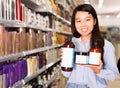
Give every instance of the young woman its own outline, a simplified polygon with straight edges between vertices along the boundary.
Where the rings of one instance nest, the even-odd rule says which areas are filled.
[[[95,42],[97,39],[98,45],[102,52],[102,56],[100,62],[98,66],[94,65],[90,65],[76,64],[71,72],[62,71],[63,75],[68,78],[67,88],[106,88],[109,80],[114,80],[117,76],[119,72],[118,71],[116,63],[115,50],[112,44],[101,36],[99,27],[97,15],[95,10],[91,5],[87,4],[83,4],[79,5],[74,9],[71,22],[71,29],[74,37],[72,39],[73,44],[74,42],[75,47],[75,51],[80,52],[89,52],[91,48],[94,48],[95,46]]]

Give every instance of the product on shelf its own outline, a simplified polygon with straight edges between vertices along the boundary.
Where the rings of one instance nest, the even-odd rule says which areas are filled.
[[[0,57],[2,58],[0,61],[0,82],[0,88],[7,88],[12,87],[16,88],[25,85],[24,87],[30,86],[28,87],[30,88],[34,87],[32,88],[47,86],[52,88],[56,87],[57,88],[60,86],[60,66],[57,66],[56,63],[58,64],[59,60],[59,45],[56,44],[63,44],[66,39],[69,36],[63,31],[67,32],[71,32],[69,30],[70,26],[67,22],[67,21],[70,17],[71,16],[66,16],[66,12],[63,9],[61,5],[54,0],[5,0],[0,0]],[[35,3],[39,1],[40,4],[41,2],[40,10],[42,6],[46,11],[41,12],[37,11],[34,7],[36,4],[38,8],[39,7],[37,3]],[[30,4],[31,3],[35,5],[33,7],[28,5],[28,3]],[[24,84],[23,82],[26,82],[25,78],[26,79],[28,79],[27,81],[32,81]],[[3,65],[1,65],[2,59],[4,63],[5,62]],[[22,2],[26,2],[27,1],[27,5]],[[30,80],[29,77],[34,77]],[[50,49],[47,49],[49,45]],[[42,73],[41,70],[45,70]],[[53,45],[56,45],[55,48]],[[39,77],[37,77],[38,75],[39,73]],[[50,69],[46,68],[49,67]],[[53,12],[50,11],[53,10]],[[58,48],[56,48],[57,45]],[[59,87],[62,88],[64,87]]]
[[[4,56],[5,54],[5,28],[3,24],[0,24],[0,56]]]

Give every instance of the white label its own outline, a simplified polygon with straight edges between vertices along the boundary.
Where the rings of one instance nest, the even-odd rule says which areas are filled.
[[[90,64],[99,65],[99,62],[101,58],[101,53],[91,52],[90,51],[89,63]]]
[[[62,59],[61,66],[64,67],[73,67],[74,65],[74,49],[72,48],[62,48],[63,54],[62,55]]]
[[[75,63],[82,64],[88,64],[89,59],[88,56],[82,55],[76,55],[75,62]]]

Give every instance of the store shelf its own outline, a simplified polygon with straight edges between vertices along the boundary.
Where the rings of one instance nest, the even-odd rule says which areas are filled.
[[[35,10],[33,11],[42,12],[49,12],[50,13],[59,19],[63,22],[70,26],[71,24],[71,23],[62,17],[53,12],[49,9],[45,8],[47,7],[42,6],[36,2],[32,0],[22,0],[22,3],[24,3],[26,7],[27,6],[29,8]]]
[[[41,26],[31,25],[29,24],[25,26],[28,28],[32,28],[37,30],[46,31],[47,31],[45,27]]]
[[[68,0],[68,2],[69,2],[71,7],[75,7],[75,1],[73,0]]]
[[[46,70],[61,60],[62,59],[57,59],[56,61],[52,62],[49,64],[43,67],[35,73],[27,77],[26,77],[23,79],[17,82],[13,85],[13,88],[20,88],[30,81],[31,80],[33,79]],[[54,77],[49,81],[48,82],[46,85],[46,86],[50,84],[52,81],[53,83],[53,80],[57,77]],[[46,88],[46,87],[45,86],[45,88]]]
[[[24,6],[26,6],[31,9],[35,10],[39,8],[40,11],[40,7],[42,11],[43,7],[38,3],[33,0],[22,0],[20,1],[26,5]]]
[[[48,87],[57,77],[57,75],[54,76],[45,84],[43,88],[48,88]]]
[[[15,53],[17,54],[12,54],[1,57],[0,58],[0,62],[2,62],[10,60],[16,58],[24,56],[23,55],[23,53]]]
[[[29,9],[34,12],[36,13],[40,13],[40,15],[42,15],[41,13],[43,12],[48,13],[49,16],[51,16],[50,21],[53,15],[54,16],[53,19],[54,22],[59,21],[63,26],[64,24],[66,28],[69,28],[71,24],[69,21],[64,18],[53,12],[52,13],[51,7],[50,9],[47,5],[46,7],[39,3],[35,1],[38,1],[36,0],[22,0],[18,3],[22,6],[25,5],[25,8]],[[49,28],[45,28],[45,26],[41,26],[31,25],[26,24],[27,22],[30,23],[29,21],[24,22],[19,20],[12,20],[0,19],[0,24],[3,24],[5,28],[6,27],[10,27],[10,29],[16,27],[20,28],[21,27],[25,27],[25,29],[30,29],[28,28],[35,29],[35,30],[36,34],[37,32],[36,30],[40,30],[44,32],[44,31],[48,32],[47,31],[55,32],[67,35],[71,35],[71,33],[69,32],[67,32],[55,29]],[[18,60],[15,58],[20,58],[30,56],[33,54],[37,54],[39,52],[46,51],[50,49],[53,49],[58,48],[62,46],[61,44],[57,44],[59,45],[48,46],[40,48],[37,48],[32,50],[24,51],[17,53],[12,53],[8,55],[2,56],[0,56],[0,63],[4,63],[6,61],[10,63],[11,63],[11,61],[15,59]],[[61,59],[56,58],[56,61],[53,61],[49,64],[40,69],[36,72],[31,75],[28,76],[21,80],[20,80],[17,82],[11,87],[8,88],[21,88],[30,81],[35,78],[43,72],[45,71],[52,66],[57,63],[58,65],[58,61],[59,63]],[[56,75],[53,77],[47,82],[45,87],[43,88],[47,88],[48,86],[49,85],[56,79],[57,75]],[[17,10],[20,11],[18,10],[22,11],[20,7],[20,10],[18,6]],[[14,14],[18,14],[21,15],[21,13],[20,13],[16,11],[18,13],[14,13]],[[17,5],[18,5],[15,1],[14,5]],[[6,3],[4,7],[8,7],[6,5]],[[63,11],[67,9],[65,7]],[[11,3],[7,3],[8,5]],[[4,12],[6,13],[6,9]],[[20,19],[19,17],[18,15],[18,19]],[[4,3],[7,2],[6,0]],[[50,25],[53,27],[55,26]],[[60,4],[62,5],[61,2]],[[2,10],[4,10],[3,8]],[[12,31],[11,29],[10,31]],[[23,8],[24,10],[24,7]],[[17,16],[16,17],[17,19]],[[34,22],[33,23],[34,25]]]
[[[24,6],[26,6],[31,9],[37,12],[39,12],[48,11],[45,6],[43,6],[39,3],[33,0],[22,0],[20,1],[26,5]]]
[[[71,32],[67,32],[55,29],[42,27],[43,26],[38,26],[28,25],[25,27],[32,28],[37,30],[46,31],[50,31],[60,33],[68,35],[72,35],[72,33]]]
[[[24,22],[16,20],[10,20],[0,19],[0,24],[2,24],[7,27],[26,27],[26,24]]]
[[[56,48],[61,46],[63,45],[52,45],[54,46],[49,46],[41,48],[33,49],[35,50],[24,51],[20,53],[12,54],[1,57],[0,58],[0,62],[2,62],[14,59],[15,58],[23,57],[27,55],[29,55],[35,53],[40,52],[51,49]]]
[[[72,34],[68,32],[67,32],[54,29],[42,27],[43,26],[30,25],[28,25],[23,22],[15,20],[8,20],[0,19],[0,24],[2,24],[7,27],[23,27],[32,28],[37,30],[46,31],[52,31],[65,34],[70,35]]]
[[[35,50],[24,51],[22,52],[24,56],[29,55],[35,53],[40,52],[51,49],[56,48],[62,46],[60,45],[52,45],[54,46],[49,46],[41,48],[33,49]]]
[[[63,22],[70,26],[71,24],[69,21],[60,16],[53,12],[49,10],[48,12],[50,13],[59,19]]]
[[[55,61],[50,63],[51,64],[49,64],[45,66],[34,74],[30,76],[25,78],[24,81],[24,83],[26,83],[30,81],[32,79],[36,77],[43,72],[48,69],[48,68],[52,66],[56,63],[60,61],[60,59],[59,59]]]
[[[72,33],[71,32],[67,32],[59,30],[49,28],[45,28],[48,30],[46,31],[51,31],[64,34],[68,35],[72,35]]]

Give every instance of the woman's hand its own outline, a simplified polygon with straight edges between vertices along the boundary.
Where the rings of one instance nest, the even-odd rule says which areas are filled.
[[[92,65],[88,66],[92,69],[94,69],[92,70],[96,73],[99,73],[102,68],[103,64],[101,60],[100,59],[100,64],[96,66],[97,65]]]
[[[102,68],[103,64],[101,60],[100,59],[100,64],[98,65],[82,65],[85,66],[90,67],[96,74],[99,73]]]

